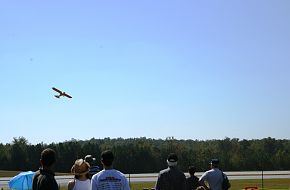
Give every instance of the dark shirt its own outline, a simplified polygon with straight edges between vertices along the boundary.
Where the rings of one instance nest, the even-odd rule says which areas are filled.
[[[97,166],[91,166],[89,170],[89,178],[91,179],[93,175],[99,172],[100,170],[101,169]]]
[[[194,190],[199,186],[200,186],[199,182],[199,178],[195,176],[189,176],[191,177],[187,177],[186,180],[186,190]]]
[[[58,185],[55,179],[55,174],[51,171],[47,169],[44,169],[40,168],[35,174],[33,178],[33,185],[32,189],[35,190],[58,190]]]
[[[160,172],[157,181],[156,186],[156,190],[186,190],[186,179],[184,173],[179,170],[175,167],[170,167],[166,169],[161,171]]]

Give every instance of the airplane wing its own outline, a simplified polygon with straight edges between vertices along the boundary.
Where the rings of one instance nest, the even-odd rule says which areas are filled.
[[[63,95],[69,98],[73,98],[71,96],[65,93]]]
[[[61,94],[63,92],[59,90],[54,87],[52,89],[57,92]]]

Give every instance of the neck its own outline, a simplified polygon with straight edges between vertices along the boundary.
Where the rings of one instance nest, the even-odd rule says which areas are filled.
[[[78,180],[85,181],[83,180],[87,180],[87,179],[86,175],[83,175],[79,176]]]
[[[177,166],[177,162],[169,162],[167,159],[167,163],[169,167],[176,167]]]
[[[41,170],[45,172],[47,172],[53,175],[55,175],[55,174],[51,167],[47,167],[41,166],[40,169]]]
[[[46,166],[42,166],[41,168],[47,170],[52,171],[51,167]]]
[[[104,169],[107,170],[113,169],[113,168],[112,164],[111,166],[105,166],[104,164]]]

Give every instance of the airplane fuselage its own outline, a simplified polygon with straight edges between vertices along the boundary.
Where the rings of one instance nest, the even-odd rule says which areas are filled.
[[[57,89],[53,87],[52,89],[60,94],[56,95],[54,95],[56,98],[60,98],[62,96],[69,97],[67,98],[72,98],[72,97],[64,92],[62,92],[62,91]]]

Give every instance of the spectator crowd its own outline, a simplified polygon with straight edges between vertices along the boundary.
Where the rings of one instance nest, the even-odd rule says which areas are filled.
[[[113,152],[109,150],[106,150],[101,153],[100,159],[103,166],[102,170],[97,166],[95,164],[96,159],[92,155],[88,155],[83,159],[77,159],[71,167],[71,172],[74,176],[73,180],[69,181],[67,186],[67,190],[130,190],[130,186],[128,181],[124,174],[113,167],[113,163],[115,158]],[[210,169],[207,171],[199,178],[195,176],[196,168],[193,166],[189,166],[188,171],[189,175],[187,178],[182,171],[178,169],[178,156],[174,153],[170,153],[166,160],[168,167],[165,169],[159,172],[155,187],[155,190],[224,190],[230,188],[230,184],[228,181],[227,177],[219,168],[219,159],[212,159],[210,162]],[[33,177],[32,190],[59,190],[59,187],[56,181],[54,172],[55,170],[54,166],[56,161],[56,154],[53,149],[47,148],[41,152],[40,159],[40,167]]]

